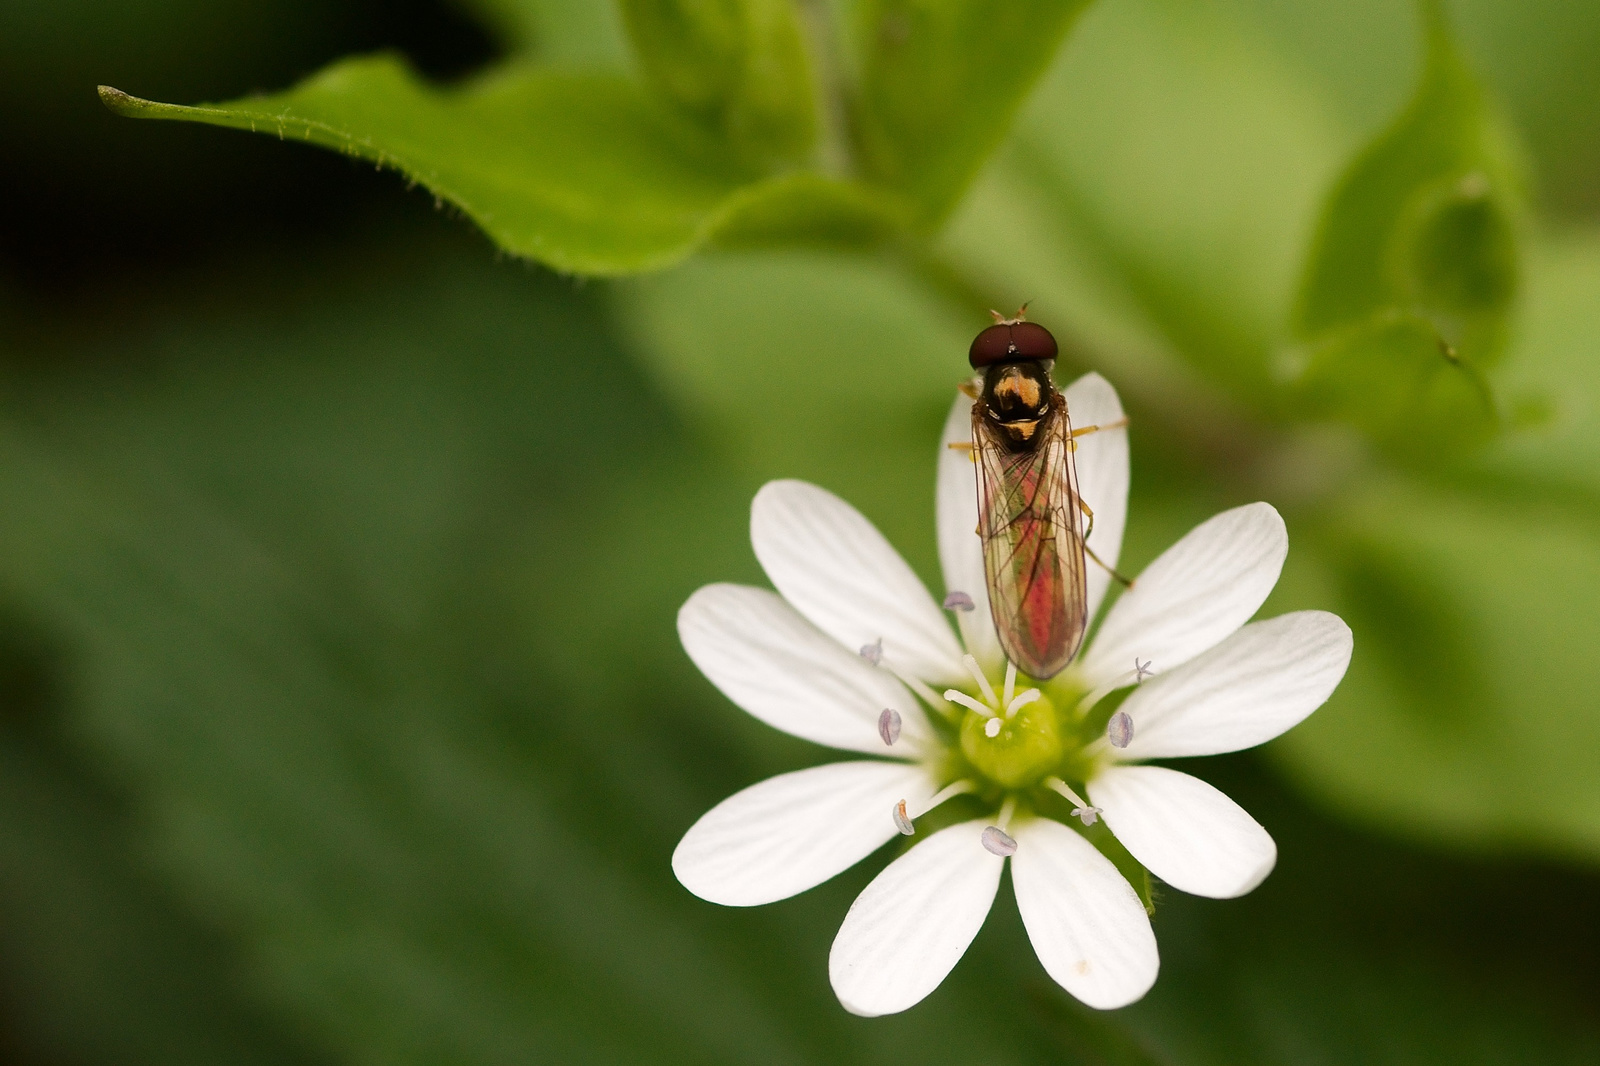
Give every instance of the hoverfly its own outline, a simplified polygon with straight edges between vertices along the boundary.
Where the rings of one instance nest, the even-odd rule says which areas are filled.
[[[1107,427],[1093,426],[1073,430],[1064,398],[1054,385],[1050,372],[1059,347],[1048,329],[1024,319],[1026,306],[1009,319],[993,312],[996,323],[978,334],[968,351],[971,366],[982,374],[981,385],[972,382],[972,451],[977,470],[979,526],[990,605],[1000,643],[1007,657],[1028,675],[1044,681],[1062,671],[1078,652],[1087,627],[1086,555],[1094,557],[1086,542],[1092,526],[1092,512],[1079,496],[1073,457],[1076,437]]]

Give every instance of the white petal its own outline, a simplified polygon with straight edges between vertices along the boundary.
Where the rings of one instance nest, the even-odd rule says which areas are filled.
[[[850,505],[822,488],[803,482],[790,480],[770,482],[758,492],[752,505],[751,538],[756,556],[778,591],[804,616],[852,652],[881,640],[884,660],[912,676],[935,683],[955,684],[967,677],[960,663],[962,651],[942,612],[911,569],[874,526]]]
[[[1113,606],[1079,668],[1090,688],[1105,684],[1134,669],[1134,660],[1151,661],[1157,674],[1168,672],[1229,636],[1254,614],[1276,583],[1287,551],[1287,535],[1281,516],[1267,503],[1255,503],[1224,512],[1199,525],[1155,560]]]
[[[844,919],[830,952],[830,977],[837,996],[848,1011],[865,1017],[904,1011],[930,994],[952,970],[980,929],[994,899],[1005,860],[986,851],[979,840],[989,821],[977,820],[952,826],[936,833],[890,864],[860,894]]]
[[[1090,802],[1101,808],[1106,824],[1130,853],[1154,875],[1181,891],[1213,898],[1233,898],[1253,890],[1270,872],[1276,861],[1276,845],[1264,828],[1230,798],[1206,782],[1175,770],[1153,766],[1116,766],[1105,770],[1088,784]]]
[[[982,542],[977,532],[978,514],[976,467],[970,451],[949,448],[950,443],[972,443],[971,418],[972,400],[959,392],[941,436],[937,464],[936,512],[940,559],[947,592],[964,591],[973,600],[973,611],[954,611],[967,649],[989,671],[1001,669],[1005,660],[994,628],[982,554]]]
[[[1117,567],[1125,527],[1130,477],[1128,431],[1125,426],[1079,437],[1074,457],[1080,497],[1094,512],[1094,526],[1087,544],[1107,567]],[[1110,383],[1096,372],[1080,376],[1063,391],[1073,429],[1119,422],[1125,417],[1118,395]],[[1091,559],[1087,561],[1087,587],[1088,617],[1093,620],[1112,580],[1108,571]]]
[[[684,886],[702,899],[729,906],[754,906],[787,898],[825,881],[858,862],[899,833],[891,814],[897,801],[907,800],[914,809],[933,795],[936,785],[922,767],[898,763],[860,761],[830,764],[773,777],[734,794],[701,817],[682,838],[672,857],[673,871]]]
[[[1268,741],[1302,721],[1331,695],[1346,671],[1353,650],[1351,630],[1338,616],[1322,611],[1300,611],[1248,624],[1215,647],[1173,671],[1147,681],[1120,707],[1135,723],[1132,742],[1114,756],[1127,760],[1208,755],[1245,749]]]
[[[1014,831],[1019,847],[1012,860],[1012,880],[1022,918],[1040,962],[1054,980],[1087,1005],[1101,1009],[1121,1007],[1140,999],[1155,981],[1159,966],[1158,949],[1145,907],[1130,884],[1105,856],[1073,829],[1049,819],[1036,818],[1019,825]]]
[[[678,629],[684,648],[705,676],[736,704],[765,723],[796,736],[835,748],[908,758],[916,757],[934,743],[932,731],[917,701],[893,675],[842,648],[771,591],[744,586],[717,583],[697,590],[678,613]],[[902,722],[900,737],[892,748],[883,745],[876,723],[886,707],[898,711]]]

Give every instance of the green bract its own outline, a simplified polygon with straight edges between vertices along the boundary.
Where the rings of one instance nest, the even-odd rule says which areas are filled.
[[[1500,356],[1518,273],[1514,218],[1520,185],[1513,153],[1451,38],[1437,1],[1422,4],[1427,51],[1420,84],[1406,112],[1348,167],[1324,210],[1295,310],[1294,327],[1309,347],[1293,386],[1304,413],[1353,421],[1384,447],[1414,462],[1448,460],[1450,452],[1487,440],[1498,416],[1481,371]]]

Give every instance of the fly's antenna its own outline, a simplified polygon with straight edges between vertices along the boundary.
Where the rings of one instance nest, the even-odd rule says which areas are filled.
[[[992,308],[989,312],[997,325],[1015,325],[1026,321],[1026,311],[1032,301],[1028,300],[1021,305],[1014,316],[1007,317]]]

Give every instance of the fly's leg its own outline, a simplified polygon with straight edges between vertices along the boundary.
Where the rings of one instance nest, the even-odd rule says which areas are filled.
[[[981,394],[979,379],[974,378],[960,382],[957,387],[959,391],[975,401],[979,399]],[[975,463],[976,459],[975,448],[971,442],[953,442],[948,445],[949,449],[966,452]]]
[[[1126,588],[1132,588],[1133,580],[1126,577],[1102,561],[1094,551],[1085,544],[1084,549],[1087,556],[1102,568],[1115,580]]]
[[[1105,430],[1128,427],[1129,420],[1126,416],[1113,422],[1079,427],[1072,430],[1069,438],[1071,447],[1075,452],[1077,444],[1077,438]]]
[[[1130,421],[1126,416],[1113,422],[1080,427],[1073,429],[1070,435],[1075,438],[1101,431],[1127,427]]]
[[[1087,544],[1088,539],[1092,532],[1094,525],[1094,512],[1081,497],[1074,494],[1077,504],[1088,520],[1087,526],[1083,535],[1083,546],[1086,555],[1126,588],[1132,588],[1133,581],[1121,574],[1102,560],[1098,556]],[[1105,426],[1087,427],[1090,431],[1103,428],[1115,428],[1109,424]],[[1126,424],[1125,418],[1120,424]]]

